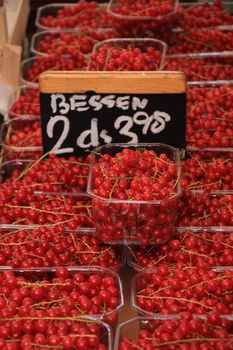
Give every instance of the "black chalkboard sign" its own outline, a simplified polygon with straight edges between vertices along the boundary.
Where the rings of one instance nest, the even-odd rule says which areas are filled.
[[[64,72],[58,73],[45,73],[40,77],[41,99],[42,133],[44,154],[50,151],[62,156],[75,155],[81,155],[95,147],[108,143],[129,143],[162,142],[181,149],[185,149],[186,107],[186,83],[182,73],[151,72],[120,74],[122,73],[88,73],[84,74],[79,72],[65,75]]]

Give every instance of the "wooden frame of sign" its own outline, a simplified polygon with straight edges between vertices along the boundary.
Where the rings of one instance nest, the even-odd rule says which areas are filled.
[[[108,143],[165,143],[181,149],[185,149],[186,107],[186,80],[183,72],[166,72],[162,71],[152,72],[58,72],[48,72],[41,73],[39,77],[42,124],[42,132],[44,153],[52,151],[63,156],[74,154],[81,155],[95,147]]]

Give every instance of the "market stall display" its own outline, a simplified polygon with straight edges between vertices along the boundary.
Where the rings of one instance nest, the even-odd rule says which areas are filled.
[[[196,1],[187,3],[175,0],[112,0],[106,3],[82,0],[75,3],[49,4],[39,8],[35,22],[37,29],[32,38],[30,48],[32,54],[21,62],[21,86],[15,89],[9,100],[8,120],[3,123],[0,136],[2,162],[0,168],[0,348],[4,350],[64,350],[233,350],[233,158],[233,6],[231,1]],[[45,85],[52,76],[55,80],[51,84]],[[141,83],[137,76],[143,76],[145,80]],[[88,77],[90,85],[82,84]],[[165,129],[164,140],[159,138]],[[114,85],[119,77],[126,77]]]

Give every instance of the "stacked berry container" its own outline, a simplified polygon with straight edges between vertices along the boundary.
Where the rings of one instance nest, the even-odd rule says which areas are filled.
[[[61,30],[45,31],[40,32],[33,35],[31,45],[31,52],[36,55],[51,55],[56,53],[59,55],[69,55],[75,57],[78,55],[87,55],[91,53],[95,44],[104,40],[105,40],[118,35],[115,31],[111,29],[93,30],[69,30],[67,33]]]
[[[233,82],[227,81],[221,83],[219,82],[193,83],[193,86],[188,86],[187,99],[187,117],[186,138],[188,147],[195,147],[200,149],[207,148],[211,149],[220,148],[220,150],[229,149],[231,152],[233,146],[232,121],[233,113],[232,108]]]
[[[198,314],[205,315],[209,312],[224,315],[231,315],[233,312],[232,295],[233,281],[233,268],[227,267],[209,268],[201,269],[195,266],[189,267],[183,262],[172,267],[167,264],[162,265],[155,269],[145,270],[136,275],[132,284],[132,304],[139,314],[145,316],[152,316],[157,313],[166,315],[177,314],[187,311],[193,314]]]
[[[159,247],[148,247],[144,249],[140,247],[132,247],[128,248],[128,253],[127,257],[128,263],[137,273],[145,269],[152,269],[164,264],[170,266],[174,266],[179,264],[183,264],[191,266],[195,266],[201,269],[204,269],[217,266],[233,266],[232,243],[233,227],[226,226],[228,227],[214,227],[182,228],[178,228],[176,235],[166,243]]]
[[[232,30],[233,21],[232,16],[232,1],[207,1],[197,0],[194,2],[188,2],[180,3],[180,15],[178,19],[178,27],[182,29],[188,29],[193,28],[197,29],[204,28],[215,28],[221,30]],[[206,16],[202,16],[204,12]]]
[[[87,197],[86,189],[89,167],[89,163],[80,158],[75,157],[67,159],[57,157],[51,154],[49,158],[43,159],[38,159],[35,161],[28,159],[27,160],[21,159],[3,162],[1,166],[1,170],[2,180],[7,180],[10,178],[13,182],[16,180],[26,182],[28,187],[32,187],[35,193],[42,193],[54,195],[61,194],[65,196],[71,194],[75,196]]]
[[[196,29],[197,28],[186,31],[182,30],[174,30],[174,32],[166,37],[166,33],[165,32],[163,40],[167,42],[169,46],[168,55],[174,56],[179,54],[181,57],[186,55],[193,56],[197,56],[201,54],[203,56],[208,56],[214,53],[217,54],[227,53],[232,54],[233,50],[233,28],[229,28],[224,30],[213,28],[204,28]]]
[[[166,70],[173,71],[179,70],[184,72],[186,76],[188,83],[192,81],[194,85],[198,85],[211,81],[224,81],[233,80],[233,55],[228,53],[222,54],[211,53],[207,55],[203,54],[189,56],[188,54],[182,56],[178,55],[171,57],[167,57],[166,63]]]
[[[105,70],[118,71],[143,71],[141,70],[150,71],[159,70],[163,67],[166,55],[167,45],[164,41],[148,38],[150,39],[108,39],[98,43],[94,47],[89,61],[88,70],[100,71]]]
[[[161,244],[167,241],[174,234],[178,199],[181,195],[180,180],[180,162],[178,149],[162,144],[114,144],[101,147],[92,151],[88,185],[88,194],[93,198],[92,202],[93,206],[93,217],[97,235],[104,241],[109,243],[140,244]]]
[[[7,121],[2,125],[1,130],[1,144],[4,154],[5,160],[24,159],[34,159],[42,156],[42,146],[41,123],[40,116],[35,115],[23,115],[25,116],[16,117]]]
[[[66,266],[70,267],[80,266],[78,267],[86,266],[90,267],[94,266],[98,266],[102,268],[109,268],[117,273],[119,273],[125,262],[125,258],[123,250],[118,247],[114,247],[104,244],[98,239],[93,237],[89,230],[80,232],[69,231],[60,226],[39,226],[5,225],[1,225],[0,238],[1,236],[0,255],[0,265],[9,267],[24,269],[30,269],[33,267],[42,268]]]
[[[29,87],[26,85],[22,85],[20,88],[15,90],[10,97],[10,99],[9,118],[12,119],[17,117],[28,116],[40,116],[39,94],[39,91],[38,87]]]
[[[55,4],[50,4],[43,6],[38,9],[35,23],[39,31],[44,30],[63,29],[61,30],[74,29],[93,29],[112,28],[112,18],[108,15],[107,10],[108,3],[100,4],[94,1],[90,3],[86,1],[81,2],[76,4],[71,3]]]
[[[232,176],[233,166],[233,155],[232,148],[208,148],[210,149],[203,148],[193,147],[187,149],[186,154],[186,158],[182,160],[181,164],[182,172],[181,181],[183,190],[196,191],[200,192],[205,190],[209,190],[213,193],[220,193],[229,192],[233,190]]]
[[[111,331],[109,326],[101,321],[100,319],[106,318],[109,324],[113,321],[117,313],[117,309],[121,304],[120,288],[119,281],[115,275],[110,270],[96,269],[68,269],[61,267],[54,271],[52,269],[46,270],[20,270],[14,269],[10,271],[2,269],[0,271],[0,281],[1,287],[4,291],[4,297],[0,297],[1,305],[1,324],[0,324],[2,336],[0,340],[1,349],[7,349],[9,343],[15,344],[17,349],[19,343],[21,348],[34,347],[52,348],[56,347],[65,349],[72,348],[80,349],[82,348],[91,349],[91,348],[107,350],[111,349]],[[114,301],[110,299],[106,300],[109,287],[113,288],[116,295]],[[104,304],[112,303],[109,307],[113,312],[104,309]],[[99,299],[99,305],[94,305],[94,299]],[[102,284],[105,290],[100,290]],[[95,315],[90,318],[86,315]],[[92,297],[90,297],[90,291],[92,291]]]
[[[129,0],[131,1],[123,0],[122,1],[116,0],[111,0],[108,7],[108,12],[114,20],[113,21],[113,27],[120,32],[122,36],[127,37],[141,36],[141,37],[145,36],[145,33],[151,33],[152,37],[160,28],[172,28],[172,26],[176,21],[178,16],[177,15],[179,0],[160,0],[138,1],[135,5],[135,1]]]
[[[53,55],[46,56],[37,56],[27,59],[22,62],[21,69],[21,84],[26,84],[26,85],[38,87],[38,78],[41,73],[48,70],[53,70],[58,71],[65,70],[63,71],[82,70],[86,70],[87,68],[88,59],[83,55],[78,55],[78,58],[70,56],[68,57]]]
[[[174,316],[160,316],[152,318],[138,317],[125,322],[119,326],[115,339],[114,350],[127,350],[163,348],[166,349],[212,349],[216,350],[219,349],[228,350],[232,348],[232,332],[233,322],[231,317],[225,317],[217,320],[215,316],[211,314],[206,318],[195,316],[187,312],[182,314]]]

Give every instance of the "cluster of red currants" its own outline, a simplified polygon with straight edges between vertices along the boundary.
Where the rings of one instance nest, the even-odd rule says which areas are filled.
[[[4,139],[2,142],[5,160],[28,159],[34,159],[39,157],[42,153],[42,141],[41,122],[38,116],[33,117],[33,116],[28,117],[26,116],[22,116],[11,120],[3,125],[3,133]]]
[[[0,338],[0,348],[6,350],[20,350],[61,349],[71,349],[73,348],[81,350],[108,350],[110,345],[110,338],[108,329],[104,323],[98,323],[94,320],[84,320],[78,319],[71,320],[64,318],[58,318],[54,320],[48,317],[44,320],[39,320],[39,318],[32,318],[28,320],[22,317],[19,319],[13,319],[9,321],[1,320],[2,335]],[[22,338],[15,338],[17,334]]]
[[[182,167],[181,184],[183,189],[193,190],[197,190],[199,191],[204,189],[215,190],[228,191],[233,189],[233,152],[210,151],[206,151],[200,150],[199,151],[187,152],[186,159],[182,160],[181,167]]]
[[[201,147],[199,148],[208,147],[233,147],[233,133],[232,129],[233,113],[232,105],[233,97],[233,86],[223,85],[222,86],[210,87],[191,87],[188,89],[187,100],[187,118],[186,137],[188,146]]]
[[[9,113],[9,118],[13,118],[22,116],[23,115],[30,115],[35,116],[40,115],[39,92],[39,88],[24,87],[23,91],[21,91],[20,95],[16,101],[11,105]]]
[[[189,81],[226,80],[233,79],[233,63],[231,55],[203,58],[187,57],[168,57],[164,65],[164,51],[145,40],[114,40],[95,45],[107,39],[129,37],[158,38],[169,43],[169,54],[232,50],[232,33],[210,27],[233,23],[233,17],[221,8],[220,0],[188,7],[179,6],[175,15],[176,2],[172,0],[119,0],[107,11],[107,6],[84,0],[74,5],[62,6],[51,15],[40,17],[39,26],[56,29],[79,28],[79,32],[46,32],[35,49],[41,55],[25,62],[22,71],[22,79],[37,86],[25,88],[10,109],[10,118],[22,115],[36,116],[36,120],[14,119],[4,136],[5,159],[35,158],[34,162],[19,163],[21,167],[6,174],[0,187],[0,222],[1,226],[0,265],[30,270],[0,272],[0,349],[7,350],[75,349],[82,350],[106,350],[110,347],[107,341],[109,333],[104,325],[97,322],[101,319],[114,327],[122,301],[120,282],[112,270],[103,271],[100,267],[110,267],[119,273],[123,254],[109,243],[142,245],[129,249],[129,263],[137,269],[158,268],[140,273],[135,279],[134,306],[140,315],[167,314],[181,314],[172,319],[148,321],[139,332],[138,340],[125,337],[119,342],[119,350],[151,350],[159,348],[168,350],[233,350],[232,323],[219,315],[233,314],[233,271],[227,265],[233,265],[233,232],[228,226],[233,226],[233,195],[219,192],[233,190],[233,154],[190,151],[182,162],[182,175],[180,179],[178,164],[165,153],[151,150],[126,148],[113,155],[96,155],[97,162],[91,168],[90,189],[93,200],[85,194],[89,169],[89,157],[85,160],[73,157],[65,159],[51,155],[46,159],[41,159],[41,124],[37,118],[40,114],[37,84],[40,73],[49,70],[131,71],[182,70]],[[187,128],[187,145],[194,147],[233,147],[232,114],[233,90],[231,86],[224,85],[217,87],[193,87],[188,89]],[[7,228],[4,224],[29,225],[34,226]],[[180,31],[171,31],[171,26],[180,27]],[[206,314],[201,318],[195,318],[192,314]],[[39,148],[34,152],[24,150],[32,147]],[[40,268],[40,272],[28,272],[33,268]],[[180,181],[184,192],[180,199]],[[92,315],[97,319],[90,321],[86,317]],[[197,226],[199,230],[191,230],[189,226]],[[226,268],[213,269],[217,264]],[[77,269],[76,265],[90,268]],[[180,227],[174,237],[176,226]],[[215,225],[223,228],[214,230]]]
[[[165,65],[165,69],[169,71],[181,71],[185,74],[188,81],[204,81],[227,80],[233,80],[233,57],[229,55],[229,57],[206,57],[208,58],[198,57],[200,58],[185,56],[187,57],[179,57],[173,58],[167,57]]]
[[[86,70],[87,68],[88,60],[86,56],[82,53],[76,51],[76,53],[71,57],[67,57],[54,55],[46,56],[38,56],[30,59],[30,66],[28,67],[29,62],[25,61],[23,69],[22,79],[27,83],[32,83],[37,84],[38,82],[39,75],[44,72],[49,70],[56,71],[65,71]]]
[[[89,199],[85,197],[80,199],[80,196],[64,197],[63,195],[39,194],[34,194],[34,190],[32,188],[15,183],[8,189],[3,189],[0,195],[1,202],[0,209],[0,220],[1,224],[46,225],[56,226],[61,224],[65,225],[68,229],[73,230],[80,228],[89,228],[93,227],[92,210],[92,205]]]
[[[98,238],[94,238],[91,234],[77,232],[75,233],[66,231],[63,226],[58,225],[52,228],[44,226],[36,228],[28,228],[2,229],[1,233],[0,252],[0,266],[11,266],[14,268],[23,268],[23,269],[43,267],[78,266],[99,266],[105,268],[110,268],[117,272],[119,271],[123,260],[123,254],[116,248],[102,244]]]
[[[57,10],[55,14],[41,17],[39,21],[39,25],[43,28],[63,29],[74,28],[83,28],[87,29],[92,28],[94,29],[99,28],[108,28],[112,27],[112,21],[111,17],[107,14],[107,10],[106,5],[102,5],[95,1],[90,2],[85,0],[71,6],[62,6]]]
[[[232,15],[228,11],[223,8],[221,0],[214,0],[212,4],[206,2],[202,4],[198,4],[194,6],[190,6],[181,8],[179,12],[180,15],[177,22],[178,26],[184,29],[197,28],[202,28],[215,27],[225,25],[233,25],[233,19]]]
[[[134,43],[129,43],[125,45],[119,41],[119,42],[114,45],[114,43],[109,43],[111,44],[101,46],[92,53],[90,58],[89,69],[95,71],[152,71],[159,70],[161,65],[162,55],[160,51],[156,49],[152,46],[148,46],[148,48],[146,43],[144,47],[140,48],[140,44]]]
[[[154,349],[175,350],[228,350],[232,349],[232,320],[222,320],[214,313],[211,314],[205,319],[193,316],[190,312],[182,312],[179,316],[167,320],[159,318],[154,320],[142,321],[138,324],[135,323],[135,326],[139,327],[138,338],[132,337],[125,335],[120,342],[118,349],[121,350],[136,350],[141,349],[154,350]],[[134,327],[134,323],[132,323],[132,327]]]
[[[208,52],[215,52],[232,51],[233,47],[233,31],[222,31],[217,29],[205,28],[207,29],[202,29],[191,28],[186,31],[178,32],[171,33],[167,32],[164,33],[163,40],[166,41],[169,47],[168,50],[168,55],[175,54],[195,53]]]
[[[47,193],[68,193],[85,194],[86,192],[87,180],[89,168],[89,158],[84,159],[79,157],[60,158],[51,153],[47,158],[43,159],[43,157],[34,161],[17,161],[4,163],[3,170],[5,174],[4,184],[0,185],[2,190],[7,189],[10,183],[17,183],[17,189],[24,187],[28,189],[30,188],[34,191],[41,191]]]
[[[233,226],[233,218],[232,214],[233,208],[233,195],[227,192],[212,194],[207,190],[200,193],[187,190],[188,191],[183,191],[182,197],[179,201],[178,206],[178,213],[177,226],[189,227],[192,226],[206,227],[219,226]]]
[[[95,31],[86,29],[85,31],[80,30],[77,32],[53,32],[44,34],[37,46],[34,49],[37,53],[42,54],[52,55],[56,54],[60,56],[61,55],[65,55],[76,58],[77,53],[81,55],[91,54],[93,48],[98,42],[113,38],[116,34],[113,30]]]
[[[232,294],[233,284],[233,270],[226,267],[223,271],[216,271],[208,268],[202,269],[195,267],[187,267],[185,263],[176,264],[174,268],[167,264],[161,265],[154,270],[146,270],[136,275],[134,289],[134,304],[138,311],[144,315],[153,315],[154,313],[169,314],[178,314],[183,311],[188,311],[194,314],[205,314],[213,312],[219,315],[228,315],[233,313],[233,298]]]
[[[2,347],[2,349],[31,349],[35,347],[58,348],[69,349],[73,348],[82,349],[107,349],[106,346],[101,345],[100,324],[87,319],[86,316],[90,315],[95,316],[96,320],[102,319],[111,324],[115,323],[117,316],[117,310],[121,304],[120,283],[116,275],[111,271],[104,269],[91,269],[83,271],[78,269],[68,270],[64,267],[58,267],[55,272],[38,270],[33,272],[20,272],[5,271],[0,273],[0,288],[4,296],[0,296],[0,314],[1,318],[0,327],[0,344],[16,343],[14,347]],[[97,327],[93,329],[89,328],[92,321]]]
[[[91,199],[85,195],[81,196],[79,191],[85,191],[86,185],[86,174],[89,166],[85,163],[76,162],[72,156],[70,160],[58,159],[56,161],[53,155],[47,161],[41,162],[43,171],[38,166],[38,159],[23,170],[19,169],[13,170],[11,174],[0,186],[0,220],[1,224],[22,224],[31,225],[38,224],[40,225],[49,224],[53,226],[64,224],[71,230],[81,227],[92,227],[92,208]],[[57,166],[54,174],[48,172],[50,167],[54,169],[55,163],[52,167],[53,159]],[[64,170],[69,160],[73,166]],[[75,186],[76,195],[68,195],[68,193],[74,191]],[[49,191],[58,190],[54,194]],[[47,184],[48,179],[53,182]],[[34,167],[39,170],[36,173]],[[71,177],[74,177],[69,185]],[[39,190],[43,192],[35,192]]]
[[[173,266],[181,264],[186,264],[186,266],[195,266],[198,268],[203,269],[218,266],[233,266],[233,230],[229,229],[211,229],[205,232],[205,229],[200,228],[196,231],[190,230],[184,230],[178,233],[166,243],[159,247],[149,247],[145,249],[137,247],[135,248],[131,247],[129,251],[129,264],[134,267],[136,271],[139,271],[146,268],[155,268],[162,264],[166,264],[170,266]]]
[[[117,3],[112,8],[113,13],[122,16],[131,16],[143,19],[147,17],[156,19],[158,17],[167,15],[174,11],[175,5],[175,0],[136,0],[138,1],[130,0],[121,0]]]

